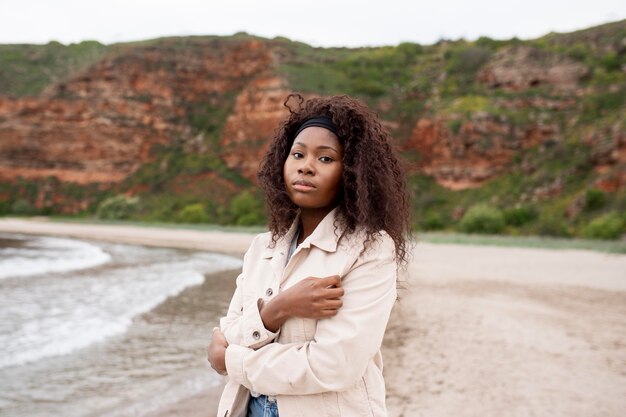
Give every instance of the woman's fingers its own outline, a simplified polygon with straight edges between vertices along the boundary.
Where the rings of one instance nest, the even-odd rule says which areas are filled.
[[[212,339],[212,343],[220,344],[228,347],[228,343],[224,335],[219,327],[214,327],[213,330]]]
[[[312,310],[311,316],[314,318],[327,318],[336,315],[343,305],[343,301],[339,299],[327,299],[320,303],[319,304],[313,312]]]
[[[330,289],[325,289],[317,294],[316,298],[320,301],[331,299],[340,299],[344,294],[344,290],[341,288],[328,288]]]
[[[332,276],[325,277],[323,278],[319,278],[318,283],[321,286],[325,288],[329,288],[340,287],[341,285],[341,280],[339,276],[340,275],[334,275]]]
[[[334,299],[329,299],[331,300],[326,300],[326,302],[324,308],[325,309],[338,309],[342,307],[343,306],[343,302],[342,300]]]
[[[338,312],[340,310],[336,309],[326,309],[320,311],[320,317],[318,318],[327,318],[335,316]]]
[[[342,288],[330,288],[326,290],[324,294],[325,298],[341,298],[344,294],[344,289]]]

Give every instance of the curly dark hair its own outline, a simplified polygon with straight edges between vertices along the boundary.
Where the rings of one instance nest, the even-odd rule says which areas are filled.
[[[283,103],[291,113],[279,127],[272,143],[261,164],[257,175],[260,186],[265,192],[273,243],[286,234],[297,215],[298,208],[290,199],[284,183],[283,166],[289,154],[297,130],[304,121],[313,117],[328,116],[337,127],[337,135],[343,147],[343,162],[342,185],[337,204],[337,221],[347,232],[352,233],[359,227],[366,232],[366,241],[374,240],[384,230],[394,241],[397,264],[406,264],[408,256],[408,241],[411,234],[410,203],[406,185],[406,175],[391,141],[390,133],[381,125],[377,115],[358,100],[345,96],[304,99],[300,94],[290,94]],[[298,103],[293,105],[294,98]]]

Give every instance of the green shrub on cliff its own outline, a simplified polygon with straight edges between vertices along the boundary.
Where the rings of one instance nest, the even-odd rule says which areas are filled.
[[[604,117],[613,112],[626,105],[626,87],[622,86],[615,91],[605,91],[594,94],[590,94],[582,99],[582,112],[580,116],[580,121],[585,123],[597,121],[597,119]]]
[[[565,50],[565,55],[574,60],[584,63],[591,60],[591,56],[592,54],[590,49],[588,45],[582,42],[578,42]]]
[[[527,206],[516,206],[503,211],[504,219],[506,224],[512,226],[522,226],[532,221],[537,217],[537,213],[535,209],[531,207]]]
[[[446,70],[453,74],[473,75],[480,67],[488,61],[492,54],[492,51],[486,47],[477,45],[473,46],[460,45],[460,46],[445,52],[444,57],[447,61]]]
[[[209,221],[209,217],[206,212],[202,204],[197,203],[195,204],[187,205],[180,211],[177,217],[177,222],[188,223],[205,223]]]
[[[428,212],[422,222],[422,226],[424,230],[428,230],[431,231],[444,229],[447,225],[448,222],[444,215],[438,212]]]
[[[624,221],[620,218],[618,214],[614,212],[611,212],[595,218],[587,225],[583,228],[582,235],[588,238],[599,239],[618,239],[624,232],[625,226]]]
[[[490,58],[493,52],[490,48],[474,45],[468,45],[464,43],[460,43],[444,52],[444,58],[446,62],[445,67],[445,71],[448,76],[444,84],[443,93],[450,95],[455,95],[473,91],[476,87],[475,82],[475,76],[478,71]]]
[[[263,205],[261,201],[257,198],[248,190],[244,190],[232,199],[229,206],[229,213],[234,223],[241,226],[260,225],[264,223]]]
[[[450,113],[460,113],[466,115],[471,115],[472,113],[485,112],[494,112],[497,110],[491,103],[488,97],[475,95],[465,95],[450,101],[448,105],[443,108],[441,112]]]
[[[7,201],[0,201],[0,217],[9,213],[11,209],[11,204]]]
[[[478,204],[471,207],[463,216],[459,225],[462,231],[469,233],[500,233],[504,228],[505,223],[503,213],[498,209],[485,204]]]
[[[602,207],[606,204],[606,196],[604,192],[600,190],[596,189],[588,189],[585,195],[585,199],[584,208],[588,211],[592,211],[598,209]]]
[[[12,204],[11,209],[11,213],[18,215],[32,215],[36,213],[36,209],[26,200],[22,199],[19,199]]]
[[[98,207],[96,214],[97,217],[101,219],[112,220],[122,220],[131,218],[135,214],[137,213],[139,206],[139,197],[131,197],[124,195],[116,195],[118,196],[111,197],[103,201]]]
[[[552,210],[548,210],[540,213],[535,229],[536,233],[542,236],[563,237],[570,237],[571,235],[563,215]]]
[[[610,52],[603,56],[601,61],[603,65],[607,71],[619,71],[624,63],[625,59],[623,54],[618,54],[614,52]]]

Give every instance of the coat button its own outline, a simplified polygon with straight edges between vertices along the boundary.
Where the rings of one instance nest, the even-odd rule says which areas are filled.
[[[273,291],[272,288],[268,288],[266,291],[266,295],[269,297],[273,295]]]
[[[258,340],[260,337],[260,333],[258,331],[254,331],[252,334],[253,338],[256,340]]]

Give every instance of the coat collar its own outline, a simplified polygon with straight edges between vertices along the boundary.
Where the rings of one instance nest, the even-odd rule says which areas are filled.
[[[322,220],[311,234],[299,245],[303,248],[308,248],[312,245],[317,247],[327,252],[336,252],[339,238],[342,236],[343,232],[339,227],[335,227],[335,223],[337,212],[337,208],[333,208]],[[276,252],[283,254],[287,252],[297,230],[300,219],[300,214],[299,212],[290,228],[285,235],[277,241],[275,247],[266,247],[263,254],[263,258],[270,258],[274,257]]]

